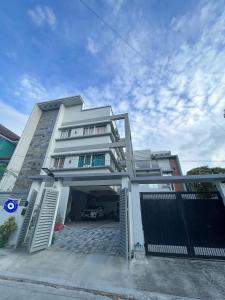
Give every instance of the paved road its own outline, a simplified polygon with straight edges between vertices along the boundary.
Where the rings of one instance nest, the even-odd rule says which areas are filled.
[[[102,300],[117,299],[115,298],[98,295],[94,295],[86,292],[73,290],[69,290],[61,288],[57,288],[40,285],[25,283],[18,282],[5,280],[0,280],[0,300],[26,300],[30,299],[35,300],[73,300]],[[122,299],[123,298],[117,298]]]
[[[136,299],[141,299],[140,293],[148,296],[148,299],[181,299],[184,297],[205,300],[225,300],[225,261],[210,261],[182,259],[147,257],[145,262],[134,261],[128,266],[123,258],[116,256],[93,254],[84,255],[51,248],[50,249],[30,255],[22,251],[18,251],[3,249],[0,250],[0,279],[5,279],[1,276],[16,277],[36,281],[43,281],[58,285],[78,287],[104,291],[131,296],[132,294]],[[16,300],[24,299],[19,296]],[[0,300],[3,299],[0,292]],[[25,299],[33,299],[31,296]],[[101,299],[100,296],[96,299]]]

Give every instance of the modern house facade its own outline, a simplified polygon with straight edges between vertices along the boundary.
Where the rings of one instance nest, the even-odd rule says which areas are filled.
[[[17,246],[24,243],[29,236],[29,249],[31,253],[50,246],[57,217],[60,217],[62,223],[81,221],[81,212],[94,206],[103,206],[107,217],[119,220],[121,236],[121,252],[127,255],[134,252],[137,246],[140,254],[140,249],[144,252],[143,248],[144,242],[140,202],[140,192],[169,192],[175,190],[184,191],[184,186],[179,183],[175,185],[167,184],[150,184],[132,182],[132,179],[148,176],[165,176],[182,175],[178,157],[168,152],[152,152],[148,150],[133,151],[128,114],[113,115],[111,106],[100,107],[91,109],[85,109],[83,99],[79,96],[75,96],[36,104],[28,121],[20,140],[8,166],[10,172],[6,172],[0,183],[0,191],[14,194],[27,193],[28,204],[25,215],[17,216],[20,225],[13,241]],[[117,121],[123,122],[125,135],[121,137],[118,131]]]
[[[19,140],[19,136],[1,124],[0,125],[0,179],[1,179],[11,158],[18,142]]]

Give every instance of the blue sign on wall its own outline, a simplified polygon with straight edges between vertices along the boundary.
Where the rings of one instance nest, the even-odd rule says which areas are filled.
[[[16,211],[18,207],[18,204],[16,200],[12,199],[8,198],[10,199],[7,199],[4,205],[4,209],[9,213],[12,213]]]

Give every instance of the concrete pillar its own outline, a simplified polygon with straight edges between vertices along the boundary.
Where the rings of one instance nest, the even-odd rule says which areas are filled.
[[[126,177],[122,177],[121,182],[122,188],[128,188],[129,190],[129,178],[127,175]]]
[[[223,182],[219,182],[217,183],[216,184],[217,188],[220,193],[223,200],[224,206],[225,204],[225,183]]]
[[[67,208],[68,202],[70,191],[70,187],[62,187],[62,189],[59,201],[59,206],[58,211],[60,215],[62,218],[62,222],[64,225],[65,221]]]
[[[29,201],[31,195],[33,190],[36,190],[38,193],[41,187],[42,182],[37,180],[38,181],[33,181],[30,188],[27,199]]]
[[[131,185],[131,194],[132,206],[133,224],[134,244],[134,257],[137,259],[143,260],[145,257],[144,238],[143,228],[142,223],[141,208],[140,201],[139,184],[133,183]]]

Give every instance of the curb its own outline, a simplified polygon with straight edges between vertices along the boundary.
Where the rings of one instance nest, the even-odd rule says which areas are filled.
[[[138,299],[131,296],[127,297],[126,295],[117,294],[117,293],[108,292],[92,289],[78,287],[67,285],[58,284],[49,282],[36,280],[32,279],[15,277],[11,276],[0,275],[0,280],[11,281],[22,283],[27,283],[35,285],[40,285],[55,288],[59,288],[66,289],[72,291],[77,291],[84,292],[97,296],[102,296],[107,297],[114,300],[138,300]]]

